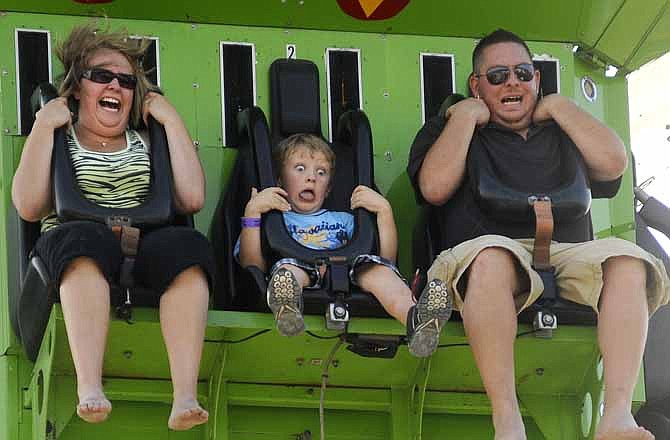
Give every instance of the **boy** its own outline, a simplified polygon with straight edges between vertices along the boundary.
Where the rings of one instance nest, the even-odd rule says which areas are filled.
[[[333,249],[344,245],[353,235],[354,221],[351,213],[322,210],[323,203],[331,188],[331,178],[335,165],[335,156],[329,146],[318,137],[307,134],[296,134],[281,142],[274,153],[274,161],[280,172],[278,185],[259,192],[254,188],[245,209],[240,237],[239,262],[244,267],[254,265],[266,272],[268,268],[261,251],[260,216],[273,209],[282,211],[285,224],[294,239],[307,247],[315,249]],[[418,303],[414,304],[412,295],[393,262],[397,252],[397,232],[390,204],[385,198],[368,187],[358,185],[351,195],[351,209],[363,208],[376,214],[380,240],[379,256],[361,255],[354,260],[351,281],[375,296],[388,313],[407,326],[409,351],[416,356],[423,357],[431,355],[437,346],[441,329],[450,316],[452,300],[444,284],[437,279],[428,283]],[[282,259],[271,268],[267,294],[268,304],[273,313],[280,333],[287,336],[297,335],[304,330],[302,311],[302,288],[318,286],[321,275],[316,268],[294,259]]]

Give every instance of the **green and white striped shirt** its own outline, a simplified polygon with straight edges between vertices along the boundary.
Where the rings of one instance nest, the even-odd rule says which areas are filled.
[[[150,187],[150,159],[149,150],[144,141],[135,130],[126,130],[126,149],[114,152],[100,152],[87,150],[80,145],[74,130],[70,130],[66,137],[67,146],[71,156],[74,170],[79,187],[86,199],[105,207],[120,208],[128,208],[137,206],[143,202],[149,193]],[[42,220],[42,233],[60,224],[56,216],[53,212]]]

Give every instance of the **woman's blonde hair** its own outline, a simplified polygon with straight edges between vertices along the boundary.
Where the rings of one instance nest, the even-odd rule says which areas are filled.
[[[96,23],[90,23],[74,27],[68,36],[56,49],[56,54],[64,67],[64,71],[59,89],[59,95],[68,98],[80,90],[82,73],[90,67],[89,61],[99,49],[107,49],[118,51],[128,60],[137,79],[129,121],[132,128],[137,128],[141,125],[143,101],[146,95],[154,86],[147,79],[142,66],[142,60],[145,52],[150,42],[144,39],[131,39],[125,29],[117,31],[110,31],[108,26],[104,30]]]

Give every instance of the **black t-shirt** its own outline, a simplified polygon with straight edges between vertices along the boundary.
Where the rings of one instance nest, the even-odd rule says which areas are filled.
[[[475,198],[470,175],[467,170],[472,164],[473,157],[483,153],[487,155],[499,179],[509,187],[530,192],[548,192],[561,184],[561,150],[568,148],[576,149],[575,144],[554,121],[544,124],[531,126],[526,139],[514,132],[492,123],[475,131],[469,147],[466,170],[462,184],[445,204],[435,208],[440,228],[440,247],[446,249],[468,240],[487,234],[503,235],[512,238],[533,238],[535,233],[535,220],[506,222],[481,209]],[[428,120],[418,133],[412,145],[407,170],[419,203],[425,203],[418,184],[418,175],[425,156],[446,125],[444,117],[438,116]],[[553,239],[560,242],[580,242],[590,240],[593,236],[590,212],[575,221],[555,224]],[[593,197],[612,197],[618,190],[621,178],[606,182],[590,182]]]

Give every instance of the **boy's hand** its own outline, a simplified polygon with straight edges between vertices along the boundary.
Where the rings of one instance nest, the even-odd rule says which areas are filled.
[[[351,209],[362,208],[378,215],[391,213],[391,204],[380,194],[368,187],[363,185],[359,185],[353,190],[351,198]]]
[[[286,191],[279,187],[269,187],[259,193],[256,188],[251,188],[251,196],[249,201],[246,206],[244,213],[244,217],[249,217],[258,218],[263,214],[273,210],[286,211],[290,211],[290,204],[286,199],[287,195]]]

